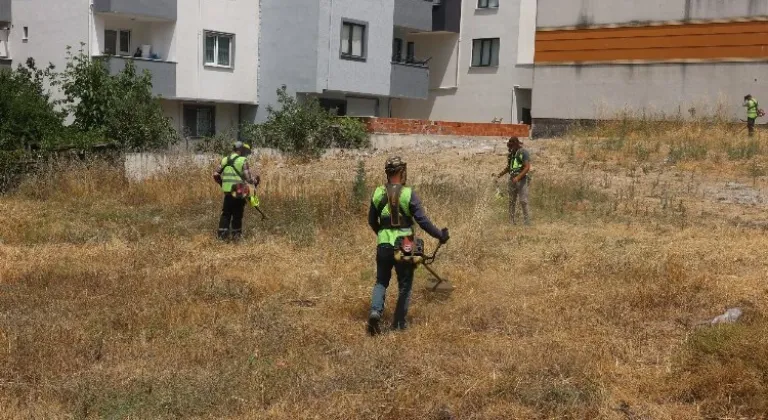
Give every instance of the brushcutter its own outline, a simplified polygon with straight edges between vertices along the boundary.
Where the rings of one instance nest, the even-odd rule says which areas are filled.
[[[450,282],[438,274],[431,268],[431,264],[434,262],[439,251],[443,244],[439,244],[431,255],[425,255],[424,250],[424,241],[421,239],[413,239],[409,237],[399,237],[395,244],[395,261],[399,263],[403,262],[412,264],[416,268],[423,266],[434,278],[427,289],[433,292],[451,292],[454,288]]]
[[[260,200],[255,191],[257,187],[246,184],[238,184],[233,192],[236,197],[240,197],[245,198],[249,205],[255,209],[261,216],[263,221],[267,218],[260,208]]]

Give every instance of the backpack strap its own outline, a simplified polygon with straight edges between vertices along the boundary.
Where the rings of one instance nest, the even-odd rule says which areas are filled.
[[[241,179],[244,183],[246,181],[243,173],[242,173],[237,169],[235,165],[236,161],[240,158],[244,158],[243,156],[239,156],[239,155],[235,157],[233,159],[231,155],[229,157],[228,155],[225,165],[222,166],[222,171],[228,167],[231,167],[235,172]]]

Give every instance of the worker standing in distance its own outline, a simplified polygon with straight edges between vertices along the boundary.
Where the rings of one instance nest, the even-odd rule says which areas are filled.
[[[759,105],[756,99],[754,99],[750,93],[744,97],[744,101],[743,106],[747,108],[747,124],[748,132],[750,137],[754,136],[755,129],[755,125],[758,114]]]
[[[247,160],[251,153],[251,146],[238,140],[234,145],[232,154],[222,157],[220,166],[213,175],[214,180],[221,186],[221,190],[224,194],[222,210],[218,230],[218,239],[223,240],[239,240],[242,236],[242,221],[248,193],[248,183],[258,187],[260,180],[259,176],[252,177]]]
[[[373,289],[371,308],[368,321],[368,331],[372,336],[380,333],[380,323],[384,308],[386,290],[389,285],[393,267],[396,271],[398,282],[398,298],[394,315],[393,330],[403,330],[407,328],[406,320],[410,299],[415,268],[413,264],[405,262],[395,262],[395,244],[400,237],[414,237],[414,220],[423,230],[443,244],[447,243],[450,237],[447,228],[440,230],[429,220],[419,198],[411,188],[406,186],[407,174],[407,164],[398,156],[387,159],[385,166],[388,184],[378,187],[374,192],[370,206],[368,220],[370,226],[377,235],[377,266],[376,283]]]
[[[507,145],[508,149],[508,162],[507,166],[502,172],[497,175],[497,180],[508,174],[510,175],[509,186],[509,216],[512,224],[516,225],[516,204],[519,199],[521,205],[524,218],[525,225],[530,225],[529,200],[528,202],[531,165],[529,152],[523,148],[523,143],[516,137],[511,137],[508,141]]]

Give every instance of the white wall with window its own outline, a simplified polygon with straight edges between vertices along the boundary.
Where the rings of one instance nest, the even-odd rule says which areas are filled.
[[[249,104],[255,104],[257,100],[259,33],[259,1],[237,1],[201,0],[179,8],[176,32],[177,82],[177,97],[184,99],[194,98],[203,101]]]
[[[389,96],[394,26],[394,2],[375,0],[319,0],[320,4],[318,40],[317,40],[319,89],[324,90],[356,93],[361,95],[382,96]]]
[[[234,65],[234,48],[235,34],[220,33],[212,31],[205,31],[204,54],[204,64],[208,66],[226,68],[232,68]]]
[[[430,96],[427,101],[409,100],[393,100],[393,117],[474,122],[490,122],[501,117],[504,123],[516,123],[522,120],[523,110],[530,108],[527,91],[533,84],[532,54],[535,40],[535,0],[472,0],[463,2],[461,36],[454,34],[411,34],[410,39],[416,42],[418,54],[432,58],[430,65]]]

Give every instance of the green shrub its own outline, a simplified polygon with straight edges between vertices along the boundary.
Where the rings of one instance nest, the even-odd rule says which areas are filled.
[[[0,70],[0,150],[8,151],[19,150],[28,150],[33,147],[37,148],[58,145],[62,140],[62,129],[66,113],[57,110],[49,92],[45,90],[44,84],[56,86],[56,76],[52,65],[44,69],[38,69],[34,60],[29,58],[25,66],[19,65],[16,70]]]
[[[178,134],[172,125],[170,119],[164,116],[159,100],[152,94],[152,77],[148,71],[138,74],[132,61],[127,59],[125,68],[116,75],[111,75],[106,63],[110,58],[93,60],[81,50],[74,55],[69,47],[67,53],[68,61],[66,69],[62,76],[62,84],[69,110],[75,118],[74,127],[83,132],[98,132],[117,144],[123,150],[138,151],[164,149],[178,141]]]
[[[264,124],[246,126],[243,131],[244,138],[256,146],[276,149],[286,154],[306,158],[316,158],[320,156],[328,149],[332,147],[349,148],[361,148],[369,145],[369,137],[364,125],[361,121],[351,118],[337,118],[321,107],[317,98],[310,97],[300,100],[287,93],[287,88],[284,86],[277,90],[279,109],[268,106],[268,119]]]

